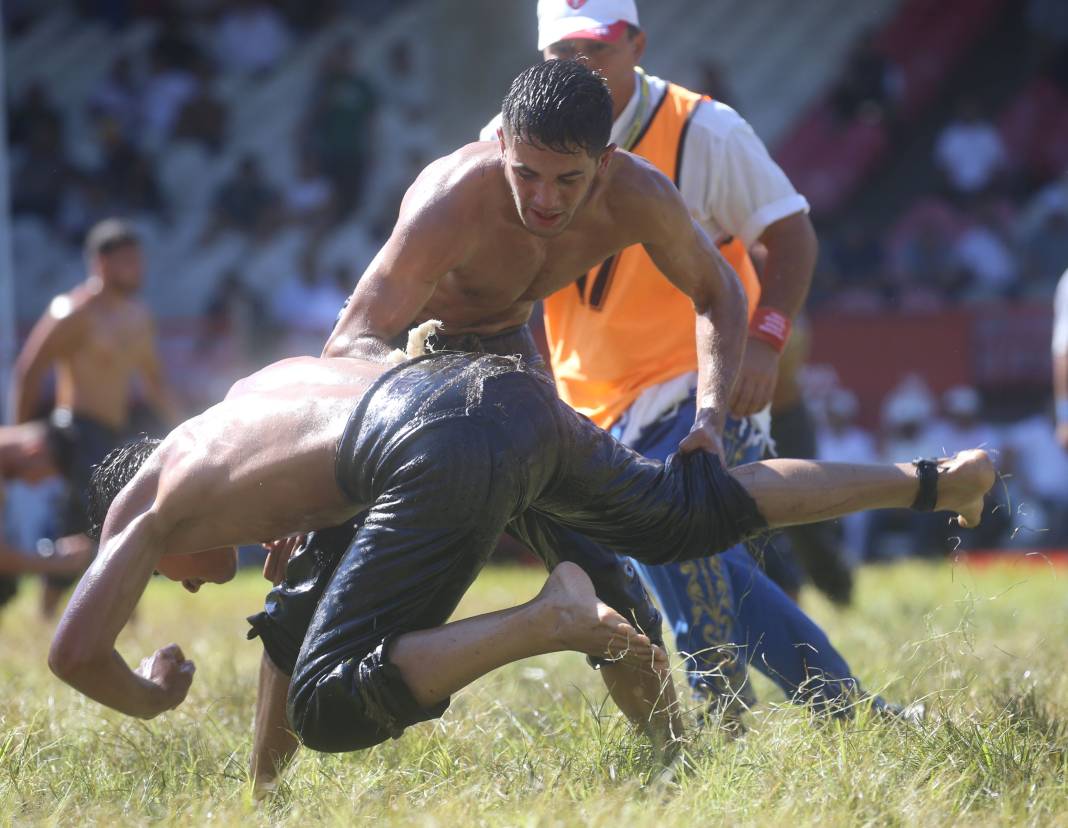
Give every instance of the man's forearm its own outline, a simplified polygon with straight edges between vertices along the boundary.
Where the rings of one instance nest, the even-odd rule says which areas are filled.
[[[290,679],[276,667],[264,652],[261,662],[255,718],[253,750],[250,763],[254,784],[259,788],[271,785],[299,747],[299,742],[287,718],[286,704]]]
[[[745,346],[747,311],[746,299],[737,278],[732,275],[729,287],[719,301],[698,316],[696,326],[696,339],[698,359],[698,417],[711,416],[717,429],[723,426],[729,406],[729,395],[738,372]]]
[[[763,273],[760,278],[761,289],[760,306],[775,309],[792,321],[804,307],[810,288],[818,250],[818,242],[807,214],[798,213],[771,224],[759,238],[768,251]]]
[[[353,337],[340,333],[335,333],[328,340],[322,354],[323,357],[336,358],[340,357],[351,358],[357,358],[375,362],[385,362],[394,349],[383,337],[369,335],[362,335]]]
[[[78,654],[67,656],[68,661],[63,661],[64,656],[53,652],[49,659],[51,668],[62,680],[81,693],[110,708],[130,716],[141,718],[152,718],[167,708],[159,687],[134,673],[114,649],[109,655],[93,658]]]
[[[29,422],[34,418],[39,402],[39,378],[28,373],[23,373],[17,367],[11,389],[12,408],[15,425]]]

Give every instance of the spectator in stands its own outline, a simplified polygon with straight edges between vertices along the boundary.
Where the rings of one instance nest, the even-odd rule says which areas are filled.
[[[310,153],[304,153],[301,157],[298,176],[289,186],[284,195],[286,215],[289,220],[309,227],[315,235],[328,228],[335,216],[336,202],[333,183],[323,174],[317,157]]]
[[[88,111],[91,119],[99,125],[100,121],[113,121],[127,138],[136,137],[142,106],[141,99],[134,77],[130,60],[126,57],[120,57],[114,61],[108,74],[96,87],[90,95]]]
[[[972,386],[958,385],[947,390],[942,396],[941,403],[943,418],[932,425],[928,432],[927,441],[933,456],[949,456],[966,446],[980,447],[988,451],[999,465],[1003,439],[997,429],[982,419],[982,402],[979,394]],[[1001,490],[989,492],[986,496],[981,526],[969,534],[966,542],[970,548],[994,548],[998,546],[1009,529],[1009,512]],[[951,530],[948,535],[959,534]]]
[[[1004,168],[1007,158],[1005,149],[996,127],[982,115],[978,104],[973,98],[964,98],[957,105],[956,117],[942,131],[937,138],[934,156],[935,163],[944,176],[950,191],[954,194],[967,197],[979,195],[989,189]]]
[[[347,294],[339,302],[335,286],[323,280],[318,252],[314,244],[308,244],[300,256],[299,273],[282,283],[273,294],[271,305],[271,314],[277,326],[288,334],[287,352],[293,355],[321,352],[323,343],[333,328],[339,310]]]
[[[195,95],[184,103],[177,118],[173,137],[198,143],[211,153],[216,154],[222,150],[227,133],[228,111],[224,103],[212,94],[211,87],[212,76],[211,67],[205,60],[198,65],[197,75],[199,84]]]
[[[835,388],[826,401],[825,426],[817,432],[818,459],[830,462],[877,463],[879,458],[874,438],[869,432],[856,423],[859,405],[856,395],[847,389]],[[866,558],[867,540],[871,517],[870,513],[860,513],[842,518],[842,548],[848,561],[855,566]]]
[[[47,89],[42,82],[36,81],[28,86],[19,103],[10,110],[8,124],[9,142],[14,145],[23,145],[29,143],[35,136],[43,135],[51,142],[58,144],[62,143],[62,120],[60,114]]]
[[[112,215],[116,212],[109,190],[98,176],[85,172],[77,171],[72,174],[71,180],[63,195],[56,220],[56,226],[70,244],[75,244],[82,240],[91,227]]]
[[[898,283],[911,289],[928,287],[946,298],[958,298],[968,283],[968,274],[961,268],[953,251],[952,240],[944,236],[940,229],[932,224],[921,224],[913,235],[904,242],[899,249],[894,269]]]
[[[993,427],[981,419],[981,397],[974,387],[959,385],[946,390],[941,398],[943,418],[931,426],[927,441],[940,456],[951,455],[967,446],[983,448],[993,455],[1000,450],[1000,436]]]
[[[284,18],[269,5],[258,0],[229,0],[228,7],[217,22],[214,34],[215,57],[219,65],[227,70],[243,74],[257,74],[269,71],[279,63],[290,48],[292,39]]]
[[[103,161],[99,175],[106,185],[115,209],[125,214],[162,213],[164,208],[163,200],[151,161],[123,136],[114,122],[107,122],[105,128],[101,130]]]
[[[183,42],[169,38],[159,38],[151,50],[149,72],[144,84],[141,97],[142,112],[140,121],[144,131],[142,143],[151,147],[161,146],[170,136],[178,116],[185,104],[196,96],[199,90],[199,81],[187,63],[189,57]]]
[[[48,221],[54,221],[65,191],[74,177],[74,172],[64,154],[59,131],[46,122],[40,120],[27,135],[26,145],[15,155],[12,173],[12,208],[15,213],[35,215]]]
[[[934,412],[934,401],[930,391],[921,377],[913,374],[905,378],[890,394],[884,402],[882,414],[883,428],[881,458],[904,458],[900,463],[922,457],[932,457],[936,455],[929,438],[929,429]],[[941,557],[946,551],[945,521],[926,513],[913,513],[906,515],[880,512],[873,515],[871,525],[872,539],[872,558],[889,559],[911,555],[926,557]]]
[[[697,90],[707,95],[713,100],[723,103],[733,108],[738,109],[735,96],[721,64],[714,60],[708,59],[701,64],[701,80]]]
[[[323,171],[334,183],[340,214],[346,213],[354,207],[359,197],[371,149],[372,121],[377,104],[376,94],[368,81],[352,67],[353,43],[347,39],[335,45],[327,57],[312,87],[312,100],[305,118],[305,146],[317,156]]]
[[[263,239],[277,224],[280,214],[280,196],[264,176],[258,158],[254,155],[248,154],[243,157],[233,175],[221,184],[214,197],[214,219],[209,234],[209,240],[222,231],[236,231],[256,239]]]
[[[1001,469],[1012,498],[1013,539],[1019,546],[1063,546],[1068,540],[1068,455],[1056,438],[1053,425],[1048,414],[1036,414],[1008,427],[1005,432]]]
[[[970,278],[966,293],[969,298],[980,299],[1014,295],[1018,292],[1019,265],[1007,235],[1004,222],[994,202],[986,202],[975,209],[973,213],[974,222],[959,237],[953,247],[953,252],[956,263]]]
[[[1050,295],[1055,280],[1068,264],[1068,171],[1060,179],[1041,190],[1025,208],[1016,225],[1016,242],[1022,254],[1023,277],[1029,294],[1045,298]]]
[[[829,254],[833,261],[833,267],[839,276],[838,287],[847,288],[877,285],[884,268],[884,253],[881,242],[865,225],[861,220],[854,218],[846,220],[841,232],[831,241]]]
[[[858,117],[875,120],[885,118],[892,114],[895,103],[900,97],[904,85],[900,69],[878,50],[873,33],[869,32],[858,39],[847,60],[836,87],[830,92],[830,101],[835,114],[844,121],[851,121]]]
[[[881,455],[884,462],[891,458],[898,458],[892,462],[907,462],[918,457],[927,457],[933,454],[928,432],[934,413],[934,401],[928,386],[919,375],[911,374],[904,379],[887,397],[883,405],[882,415],[884,430]]]

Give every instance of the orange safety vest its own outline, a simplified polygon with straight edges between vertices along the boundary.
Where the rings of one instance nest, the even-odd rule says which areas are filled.
[[[676,288],[662,275],[640,244],[623,249],[571,285],[545,299],[544,316],[552,366],[561,399],[603,427],[611,426],[633,403],[645,389],[697,369],[694,306],[690,298]],[[699,102],[709,99],[670,83],[646,128],[631,151],[651,162],[677,184],[683,144],[689,122]],[[739,275],[748,296],[750,313],[756,309],[761,291],[756,273],[742,240],[734,239],[720,244],[720,251]]]

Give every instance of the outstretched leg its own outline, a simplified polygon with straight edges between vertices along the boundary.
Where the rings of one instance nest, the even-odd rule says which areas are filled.
[[[730,474],[750,495],[770,528],[821,521],[865,510],[887,508],[909,508],[916,499],[919,487],[913,464],[863,465],[784,459],[773,459],[732,468]],[[936,510],[957,513],[960,527],[971,528],[979,523],[985,494],[994,483],[995,475],[993,465],[985,451],[971,449],[939,462]]]

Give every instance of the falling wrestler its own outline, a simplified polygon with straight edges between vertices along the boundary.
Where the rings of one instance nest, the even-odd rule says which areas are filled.
[[[572,650],[663,670],[666,654],[621,615],[596,600],[591,581],[577,565],[559,564],[536,599],[512,609],[451,623],[445,622],[487,559],[502,528],[529,512],[546,513],[560,525],[650,564],[701,556],[769,527],[830,518],[861,509],[913,507],[957,512],[966,528],[978,521],[983,494],[993,483],[992,465],[981,450],[932,464],[867,466],[773,459],[725,471],[717,457],[705,451],[673,456],[666,464],[643,459],[561,403],[546,379],[519,359],[445,352],[391,366],[352,359],[293,359],[274,364],[236,384],[225,401],[179,426],[162,442],[148,440],[114,451],[95,475],[90,508],[100,534],[100,553],[80,583],[60,623],[48,659],[53,672],[82,693],[128,715],[151,718],[183,702],[195,670],[174,644],[159,650],[134,671],[115,650],[115,642],[153,571],[192,553],[233,559],[232,547],[342,523],[363,510],[368,515],[338,563],[307,629],[287,628],[285,607],[255,617],[254,626],[276,668],[291,675],[287,710],[293,728],[307,746],[322,751],[354,751],[400,735],[406,726],[442,715],[452,693],[501,665],[542,652]],[[535,549],[551,564],[553,552],[535,542]]]

